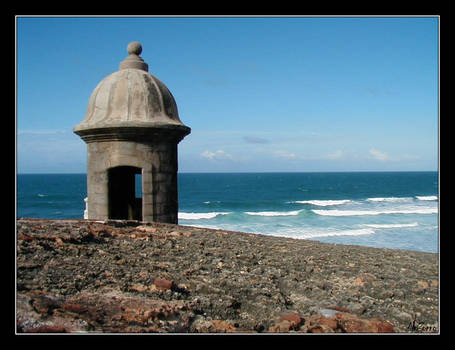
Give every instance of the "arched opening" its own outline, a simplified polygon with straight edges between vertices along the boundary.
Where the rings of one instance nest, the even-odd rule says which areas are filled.
[[[141,195],[142,191],[141,178],[141,168],[126,166],[120,166],[108,169],[108,190],[109,212],[109,219],[138,220],[142,221],[142,200]]]

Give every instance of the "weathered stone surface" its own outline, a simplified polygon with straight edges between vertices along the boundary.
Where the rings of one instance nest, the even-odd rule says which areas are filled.
[[[302,322],[304,319],[297,313],[289,313],[291,314],[286,314],[281,316],[279,319],[281,321],[285,320],[290,322],[292,327],[299,327]]]
[[[338,327],[338,322],[332,318],[329,318],[318,314],[314,316],[309,317],[305,323],[304,332],[311,333],[329,333],[342,332]]]
[[[289,333],[292,327],[292,322],[291,322],[287,320],[280,320],[276,325],[272,326],[269,328],[269,332],[274,333]]]
[[[338,325],[342,330],[343,332],[352,333],[394,333],[394,329],[393,325],[389,322],[379,318],[375,318],[371,320],[362,319],[357,316],[345,313],[338,313],[332,318],[337,321]]]
[[[166,332],[281,332],[368,332],[438,332],[438,254],[319,243],[317,242],[165,224],[129,221],[55,220],[17,220],[17,332],[91,332],[95,333]],[[357,277],[363,281],[363,287],[356,283]]]
[[[172,283],[174,282],[161,278],[157,278],[154,280],[154,284],[158,289],[163,290],[168,290],[172,288],[174,284]]]

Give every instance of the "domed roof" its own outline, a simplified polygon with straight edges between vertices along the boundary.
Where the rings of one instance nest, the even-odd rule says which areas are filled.
[[[128,45],[129,56],[120,64],[120,69],[104,78],[93,91],[89,99],[85,118],[81,123],[74,127],[73,131],[82,137],[89,134],[103,133],[102,129],[125,128],[137,128],[155,129],[159,128],[179,130],[186,135],[190,132],[190,128],[186,127],[180,120],[176,103],[170,91],[160,80],[148,72],[148,66],[139,55],[142,50],[140,43],[133,42]]]

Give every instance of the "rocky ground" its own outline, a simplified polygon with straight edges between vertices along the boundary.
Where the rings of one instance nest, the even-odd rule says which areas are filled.
[[[50,333],[128,333],[169,332],[186,333],[237,332],[324,333],[331,332],[439,333],[438,254],[320,243],[315,241],[301,240],[166,224],[150,224],[122,221],[55,220],[21,219],[17,221],[17,263],[16,310],[17,332]]]

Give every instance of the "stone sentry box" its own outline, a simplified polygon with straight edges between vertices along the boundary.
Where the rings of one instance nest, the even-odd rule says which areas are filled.
[[[177,160],[177,145],[192,130],[180,121],[176,103],[171,93],[163,83],[148,72],[148,66],[139,55],[143,51],[139,42],[131,42],[127,49],[129,56],[120,63],[120,69],[103,79],[94,90],[89,100],[85,119],[72,129],[87,143],[87,209],[88,219],[104,220],[109,219],[122,219],[171,223],[178,223]],[[142,196],[137,197],[135,191],[137,177],[141,179]]]

